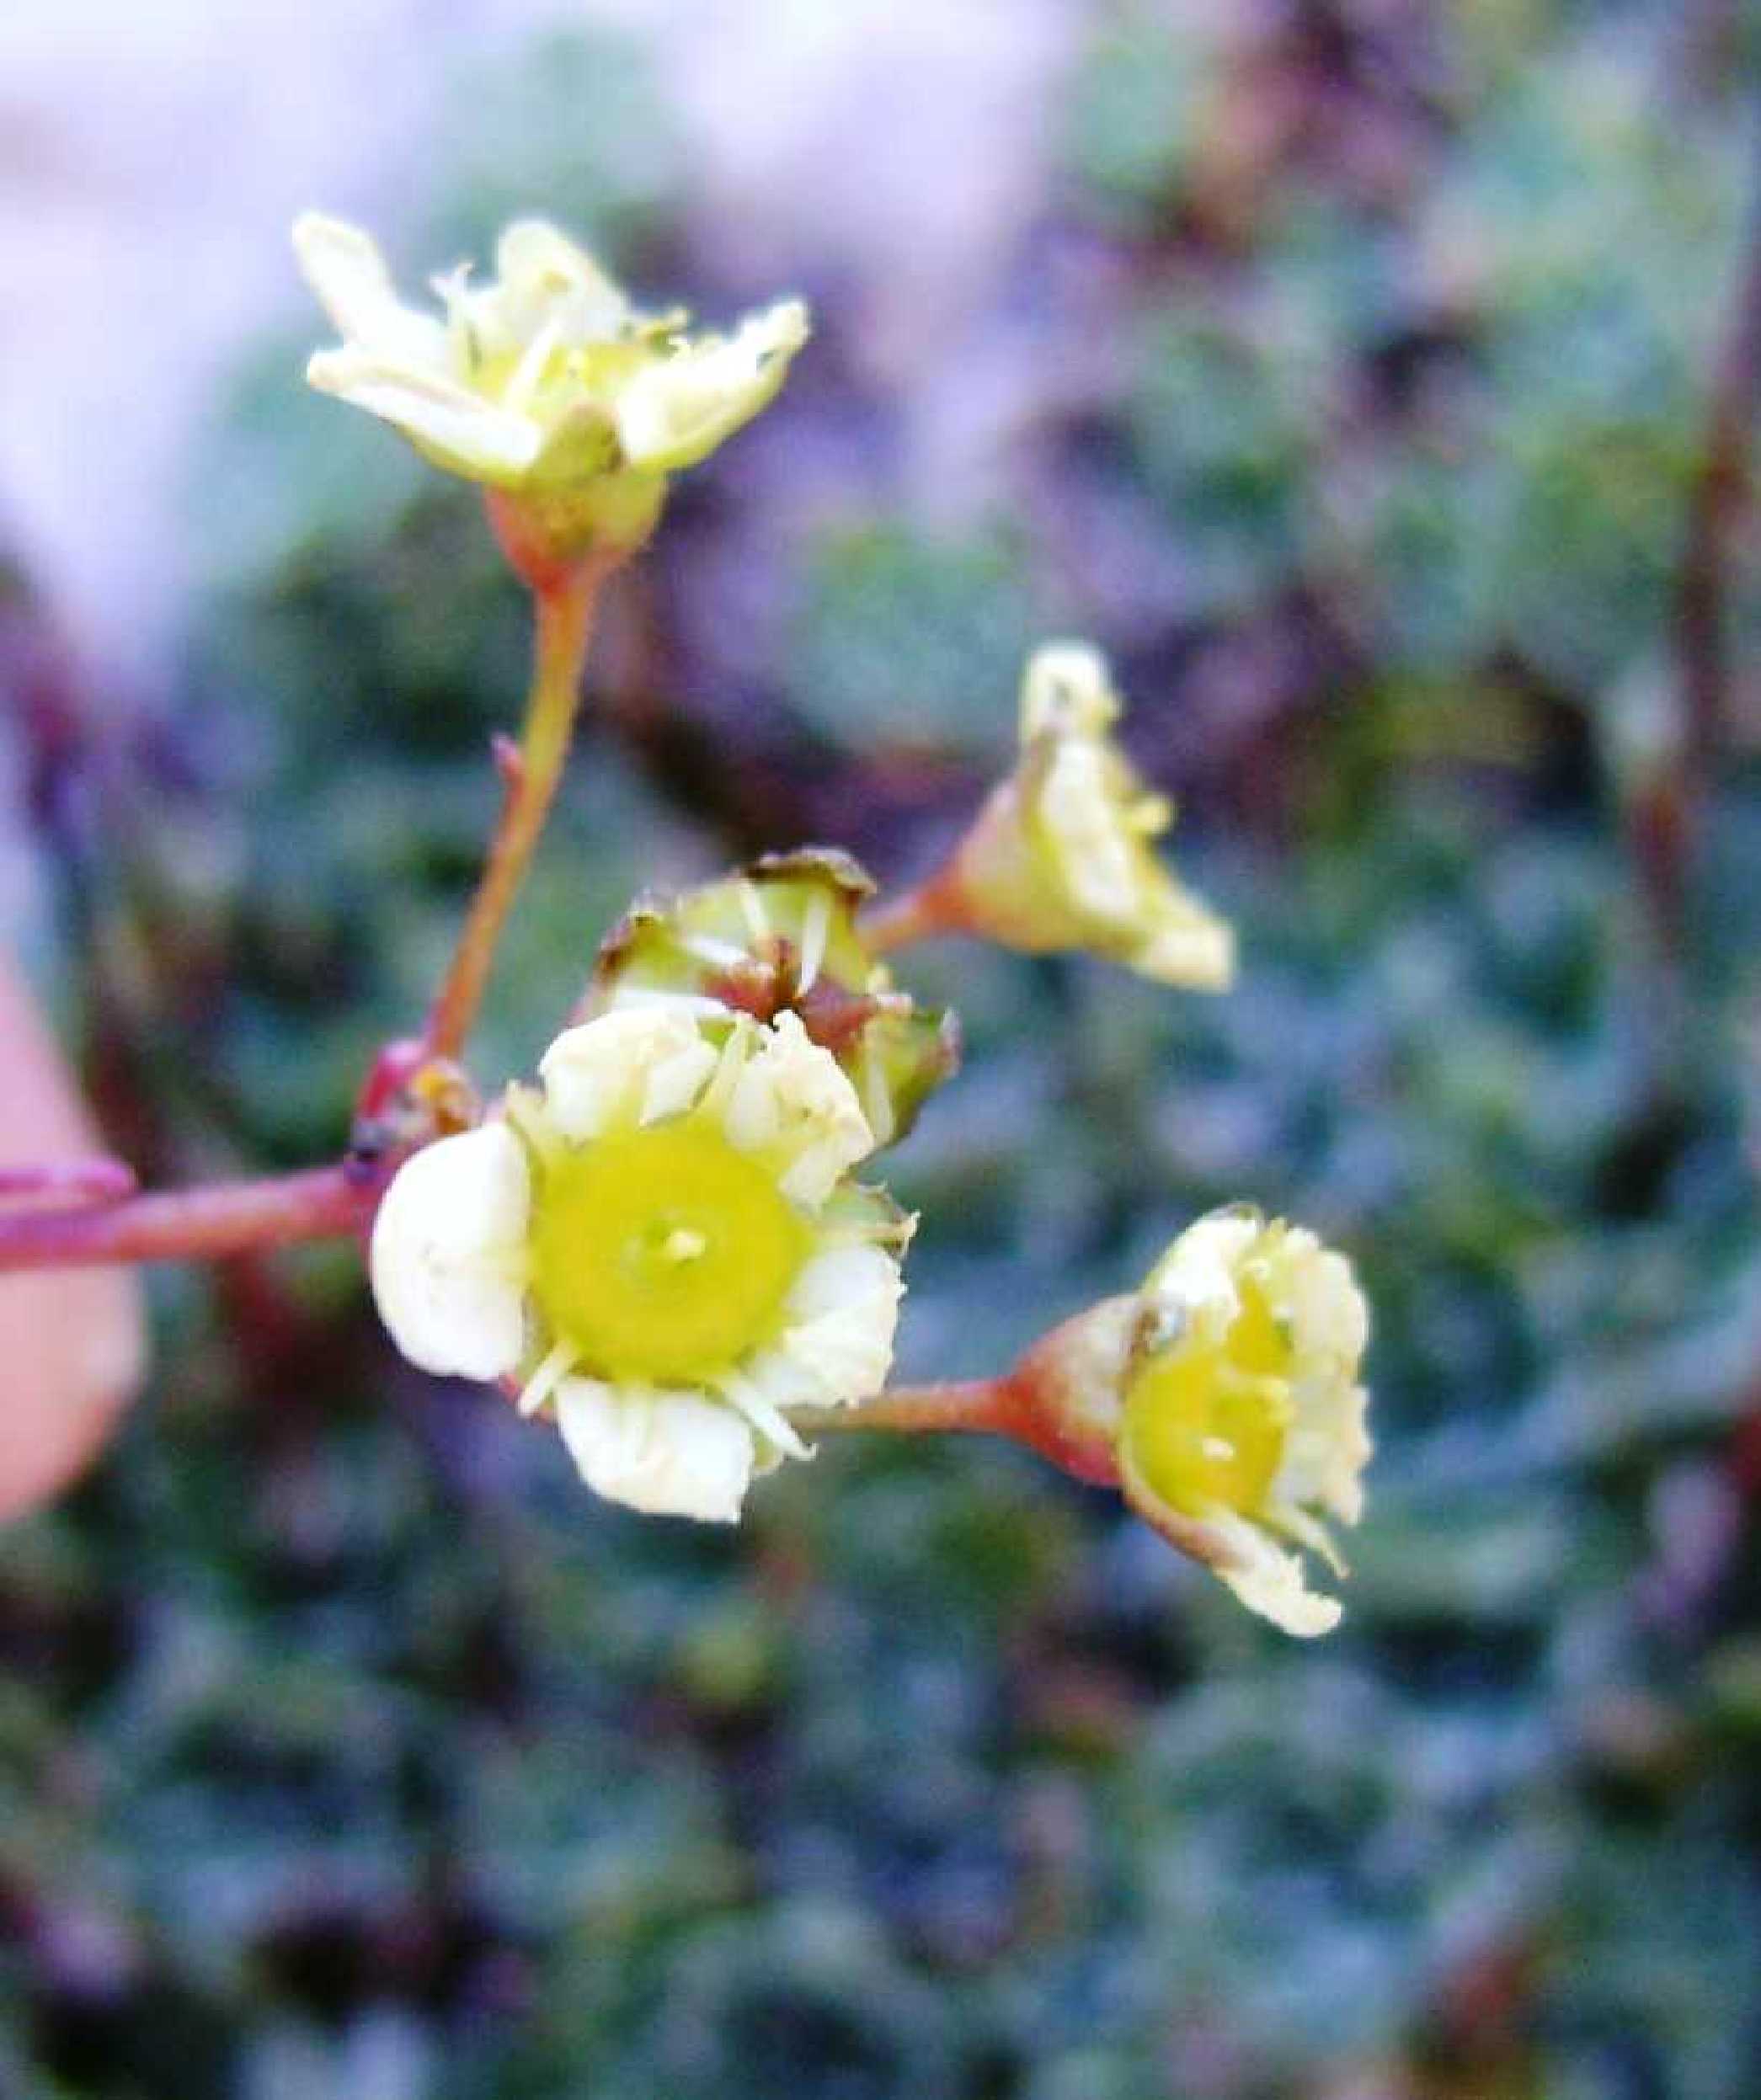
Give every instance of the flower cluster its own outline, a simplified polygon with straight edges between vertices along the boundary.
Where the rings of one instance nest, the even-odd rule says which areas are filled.
[[[485,1114],[449,1053],[474,1007],[489,947],[565,753],[585,633],[581,590],[647,538],[671,473],[700,460],[771,400],[808,330],[800,304],[783,301],[724,338],[686,336],[682,314],[643,316],[587,254],[540,221],[509,227],[486,285],[459,270],[437,281],[442,314],[404,306],[366,234],[312,216],[295,230],[299,258],[344,340],[311,360],[312,383],[394,424],[430,460],[488,488],[493,517],[540,609],[539,674],[503,832],[436,1024],[374,1128],[403,1156],[380,1203],[370,1252],[374,1294],[393,1340],[420,1367],[499,1383],[527,1415],[552,1417],[588,1484],[638,1509],[724,1522],[738,1516],[753,1476],[808,1451],[803,1429],[843,1426],[983,1427],[1019,1436],[1083,1479],[1118,1485],[1130,1506],[1262,1616],[1301,1636],[1330,1628],[1340,1605],[1308,1586],[1305,1553],[1342,1572],[1328,1524],[1357,1522],[1369,1446],[1360,1372],[1368,1314],[1348,1264],[1307,1231],[1232,1208],[1183,1232],[1137,1292],[1107,1300],[1051,1331],[1008,1373],[968,1389],[886,1392],[912,1220],[851,1172],[904,1133],[958,1063],[954,1017],[921,1009],[879,957],[918,937],[958,931],[1030,953],[1085,950],[1171,986],[1220,992],[1234,975],[1233,934],[1153,850],[1172,817],[1113,738],[1121,707],[1102,656],[1081,642],[1047,645],[1025,667],[1018,756],[937,873],[905,898],[879,903],[856,863],[825,849],[773,855],[679,897],[642,897],[606,940],[574,1021],[543,1057],[536,1087],[514,1086]]]

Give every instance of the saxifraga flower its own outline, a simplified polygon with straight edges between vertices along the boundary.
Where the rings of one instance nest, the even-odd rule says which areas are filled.
[[[1032,1348],[1006,1383],[1014,1427],[1084,1479],[1118,1483],[1131,1506],[1177,1546],[1209,1566],[1249,1607],[1295,1635],[1321,1634],[1339,1622],[1340,1602],[1309,1587],[1299,1547],[1344,1574],[1327,1522],[1355,1525],[1363,1507],[1363,1473],[1372,1450],[1359,1371],[1368,1338],[1368,1309],[1347,1261],[1309,1231],[1235,1206],[1202,1218],[1175,1240],[1136,1293],[1110,1299],[1065,1322]]]
[[[393,1177],[375,1223],[370,1268],[380,1314],[403,1354],[428,1371],[501,1382],[518,1392],[522,1412],[552,1410],[583,1477],[599,1494],[647,1511],[731,1522],[755,1472],[808,1452],[788,1419],[792,1407],[847,1405],[878,1391],[889,1368],[910,1223],[882,1191],[846,1179],[874,1141],[850,1081],[788,1012],[767,1026],[740,1015],[715,1021],[670,1010],[622,1010],[567,1031],[544,1056],[538,1088],[511,1090],[502,1117],[418,1151]]]
[[[686,334],[685,312],[642,315],[594,259],[547,221],[524,219],[508,227],[498,243],[496,278],[475,287],[462,267],[434,280],[444,315],[407,306],[398,296],[379,249],[366,232],[337,219],[307,212],[294,226],[295,250],[305,274],[344,338],[339,346],[314,354],[307,369],[309,383],[392,424],[430,461],[450,472],[542,505],[547,520],[574,522],[579,536],[639,544],[658,514],[667,475],[699,461],[770,402],[809,330],[805,306],[787,299],[748,318],[729,336]]]

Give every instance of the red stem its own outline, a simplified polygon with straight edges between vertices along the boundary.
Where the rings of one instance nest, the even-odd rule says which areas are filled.
[[[895,1387],[851,1408],[792,1409],[789,1420],[803,1433],[887,1431],[907,1433],[968,1432],[1001,1435],[1031,1447],[1073,1477],[1092,1484],[1118,1486],[1119,1472],[1113,1432],[1099,1423],[1086,1422],[1050,1403],[1035,1375],[1033,1351],[1021,1364],[1001,1377]]]
[[[792,1409],[789,1418],[793,1425],[807,1432],[885,1430],[910,1433],[960,1431],[1006,1434],[1009,1426],[1004,1410],[1006,1379],[972,1379],[892,1388],[851,1408]]]
[[[597,552],[531,577],[536,626],[533,683],[523,735],[517,747],[498,737],[494,750],[504,788],[503,804],[483,873],[424,1032],[428,1050],[436,1058],[456,1059],[462,1053],[481,1004],[505,920],[521,884],[554,799],[570,744],[579,700],[579,687],[600,587],[622,557],[615,552]]]
[[[77,1211],[26,1213],[0,1218],[0,1272],[55,1267],[221,1258],[253,1250],[353,1234],[369,1223],[381,1191],[383,1176],[339,1165],[253,1181],[143,1196]]]
[[[917,887],[869,906],[859,917],[858,930],[871,953],[883,954],[921,941],[960,930],[959,914],[949,909],[939,876]]]
[[[84,1159],[0,1166],[0,1199],[51,1198],[65,1202],[109,1203],[121,1200],[134,1194],[138,1186],[133,1170],[122,1161],[104,1155]]]

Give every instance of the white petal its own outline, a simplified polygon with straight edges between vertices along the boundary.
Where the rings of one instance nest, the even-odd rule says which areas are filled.
[[[1331,1630],[1343,1614],[1339,1602],[1308,1589],[1300,1556],[1280,1545],[1264,1526],[1220,1506],[1200,1516],[1177,1510],[1162,1501],[1138,1474],[1127,1453],[1123,1454],[1122,1479],[1129,1506],[1172,1543],[1209,1569],[1251,1609],[1294,1635],[1309,1638]]]
[[[1229,989],[1235,977],[1235,944],[1233,930],[1193,897],[1170,880],[1150,933],[1129,957],[1130,966],[1142,974],[1167,983],[1191,989],[1222,991]]]
[[[616,413],[623,453],[630,464],[665,473],[697,462],[766,406],[779,389],[790,360],[809,333],[806,309],[798,301],[787,301],[749,319],[729,338],[707,338],[644,366],[618,394]]]
[[[813,1319],[867,1307],[878,1299],[895,1304],[903,1290],[899,1264],[882,1247],[873,1245],[835,1245],[813,1255],[803,1266],[789,1293],[787,1309],[792,1320]]]
[[[1361,1516],[1363,1497],[1362,1474],[1373,1450],[1367,1423],[1367,1394],[1356,1380],[1369,1332],[1368,1309],[1348,1261],[1302,1227],[1271,1227],[1264,1236],[1264,1286],[1290,1330],[1294,1365],[1291,1394],[1294,1413],[1275,1487],[1276,1496],[1287,1504],[1317,1506],[1352,1524]]]
[[[778,1185],[791,1199],[812,1207],[823,1202],[847,1168],[874,1149],[874,1138],[853,1086],[830,1053],[809,1040],[798,1015],[787,1010],[769,1027],[757,1031],[753,1050],[731,1092],[723,1120],[726,1134],[735,1147],[751,1152],[776,1150],[787,1160]]]
[[[348,346],[315,354],[307,363],[307,378],[314,389],[329,393],[394,424],[438,463],[473,479],[515,480],[531,466],[542,449],[542,434],[536,423],[502,408],[443,373],[387,361],[375,354]]]
[[[890,1370],[903,1282],[899,1263],[875,1247],[829,1250],[808,1261],[790,1296],[787,1325],[776,1343],[755,1355],[744,1367],[748,1383],[778,1410],[851,1404],[879,1393]]]
[[[1324,1248],[1314,1234],[1302,1227],[1292,1227],[1285,1239],[1286,1293],[1299,1354],[1320,1355],[1354,1369],[1368,1344],[1369,1309],[1347,1261],[1337,1252]]]
[[[755,1462],[752,1431],[732,1408],[691,1391],[622,1389],[595,1379],[573,1378],[563,1380],[554,1395],[558,1422],[568,1447],[586,1484],[606,1498],[650,1513],[679,1515],[711,1522],[737,1521]]]
[[[899,1303],[905,1290],[900,1266],[877,1247],[835,1248],[807,1263],[789,1297],[790,1323],[779,1346],[782,1353],[810,1377],[815,1384],[814,1404],[847,1404],[872,1396],[883,1388],[891,1365]]]
[[[696,1041],[659,1059],[649,1072],[643,1095],[639,1120],[645,1125],[681,1113],[696,1101],[717,1065],[720,1054],[715,1046],[700,1037]]]
[[[503,1123],[494,1122],[438,1141],[414,1154],[398,1170],[379,1207],[371,1239],[369,1270],[380,1315],[402,1354],[429,1372],[490,1380],[517,1367],[525,1340],[523,1255],[531,1193],[525,1156],[517,1138]]]
[[[1097,735],[1116,721],[1122,709],[1112,687],[1105,659],[1091,645],[1076,641],[1043,644],[1030,658],[1022,680],[1020,731],[1023,743],[1043,733]]]
[[[293,243],[302,273],[345,340],[386,363],[444,372],[450,363],[446,327],[436,317],[405,306],[397,295],[378,248],[364,231],[319,213],[302,213],[293,227]]]
[[[1049,840],[1059,877],[1077,909],[1107,925],[1127,926],[1140,916],[1145,901],[1140,876],[1141,845],[1123,823],[1124,810],[1112,779],[1116,760],[1098,739],[1077,736],[1060,738],[1041,786],[1035,811]]]
[[[1295,1412],[1273,1493],[1283,1503],[1319,1506],[1351,1525],[1360,1520],[1364,1499],[1362,1474],[1374,1450],[1367,1424],[1368,1395],[1364,1388],[1337,1372],[1299,1378],[1291,1388]]]
[[[572,344],[613,339],[631,317],[624,293],[591,257],[549,222],[531,218],[511,223],[499,238],[496,260],[499,282],[491,293],[514,339],[528,343],[545,327],[554,327],[560,339]]]
[[[1308,1589],[1300,1556],[1278,1545],[1263,1529],[1230,1512],[1215,1519],[1215,1527],[1228,1557],[1213,1564],[1216,1573],[1248,1607],[1296,1637],[1310,1638],[1327,1633],[1338,1624],[1343,1612],[1339,1602]]]
[[[616,1008],[557,1037],[540,1063],[548,1116],[564,1138],[575,1143],[588,1141],[620,1121],[648,1122],[691,1106],[718,1063],[718,1052],[703,1037],[694,1015],[670,1007]]]
[[[1241,1307],[1235,1277],[1239,1266],[1264,1230],[1264,1221],[1253,1211],[1239,1207],[1217,1211],[1201,1218],[1178,1236],[1146,1279],[1142,1295],[1159,1314],[1183,1322],[1201,1321],[1223,1327],[1235,1318]]]

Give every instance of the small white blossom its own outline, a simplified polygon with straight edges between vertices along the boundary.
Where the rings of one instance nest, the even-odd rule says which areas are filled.
[[[381,1315],[402,1352],[430,1371],[501,1381],[518,1389],[523,1411],[553,1410],[582,1476],[600,1494],[641,1509],[727,1522],[737,1516],[752,1474],[806,1450],[788,1418],[791,1409],[850,1404],[879,1390],[889,1369],[909,1226],[882,1194],[845,1180],[874,1142],[849,1080],[789,1012],[766,1027],[744,1017],[703,1018],[670,1007],[620,1009],[564,1032],[541,1061],[539,1089],[510,1093],[504,1118],[433,1143],[403,1165],[387,1192],[374,1231],[370,1267]]]
[[[1368,1311],[1348,1263],[1307,1231],[1235,1208],[1203,1218],[1175,1241],[1139,1293],[1134,1346],[1124,1374],[1117,1458],[1129,1500],[1176,1543],[1209,1565],[1249,1607],[1294,1634],[1327,1632],[1341,1616],[1338,1602],[1310,1590],[1294,1541],[1343,1572],[1324,1519],[1355,1525],[1363,1510],[1362,1473],[1372,1450],[1366,1421],[1367,1396],[1357,1377],[1368,1337]]]
[[[414,309],[400,301],[376,245],[361,229],[311,212],[296,221],[293,241],[302,270],[344,338],[339,346],[315,354],[307,368],[310,383],[394,424],[435,465],[505,491],[557,499],[611,488],[625,516],[651,521],[667,474],[699,461],[769,402],[808,332],[805,307],[785,300],[745,320],[731,336],[687,337],[680,312],[653,317],[638,313],[595,260],[547,222],[519,221],[500,236],[494,280],[475,287],[462,268],[435,281],[444,314]]]

